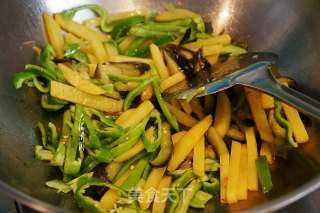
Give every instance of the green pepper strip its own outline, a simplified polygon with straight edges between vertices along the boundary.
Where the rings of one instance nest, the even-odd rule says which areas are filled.
[[[160,150],[156,157],[151,162],[152,165],[156,166],[160,166],[166,163],[171,155],[173,147],[171,136],[170,125],[167,123],[163,123],[162,126],[162,137],[160,146]]]
[[[124,19],[120,20],[115,22],[113,28],[111,32],[111,35],[114,40],[117,40],[125,35],[130,27],[139,23],[141,23],[145,20],[144,16],[134,16]]]
[[[167,212],[170,213],[174,213],[177,206],[180,200],[179,188],[180,190],[183,188],[194,179],[195,179],[195,175],[193,174],[192,170],[187,170],[185,173],[173,182],[170,188],[169,196],[170,196]]]
[[[110,32],[108,25],[109,17],[107,12],[104,8],[99,5],[95,4],[86,4],[78,7],[73,8],[62,13],[63,18],[67,20],[71,20],[75,15],[78,11],[85,9],[89,9],[93,11],[101,17],[101,19],[100,26],[102,31],[106,32]]]
[[[36,127],[39,129],[41,136],[41,141],[43,146],[46,146],[47,144],[47,137],[46,132],[44,126],[41,122],[38,122]]]
[[[133,100],[144,91],[147,86],[153,82],[155,78],[153,76],[152,78],[142,81],[137,87],[128,93],[124,101],[124,111],[128,110],[130,108],[130,104],[131,106]]]
[[[36,65],[31,64],[27,64],[25,67],[25,72],[33,73],[34,75],[39,76],[48,80],[56,80],[56,76],[55,74],[51,72],[46,69]]]
[[[84,116],[84,121],[86,125],[89,132],[89,138],[88,142],[90,142],[85,145],[90,148],[96,149],[101,147],[101,143],[99,137],[98,139],[97,133],[91,120],[89,116],[85,113]]]
[[[121,168],[113,179],[113,183],[117,181],[129,168],[130,166],[138,160],[139,160],[147,155],[146,154],[145,152],[141,152],[139,153],[125,162]]]
[[[136,126],[135,131],[132,132],[132,134],[128,135],[126,141],[111,149],[110,151],[113,157],[116,157],[123,153],[127,151],[133,146],[137,143],[140,137],[144,131],[146,125],[149,119],[149,117],[147,118],[145,118],[141,123]]]
[[[176,36],[176,33],[174,32],[158,31],[146,29],[142,26],[135,26],[131,28],[129,33],[132,35],[139,37],[143,37],[150,38],[164,36],[172,36],[170,37]]]
[[[64,106],[64,104],[53,104],[49,103],[48,96],[49,95],[42,95],[41,98],[41,107],[49,111],[57,111],[63,108]]]
[[[201,186],[201,184],[199,180],[193,180],[184,190],[182,193],[182,195],[181,199],[180,199],[177,207],[175,213],[187,213],[189,206],[190,203],[195,194],[200,190]]]
[[[91,151],[89,148],[88,151],[89,155],[91,155],[95,161],[96,160],[97,162],[110,163],[113,159],[113,157],[109,149],[105,148],[101,148],[97,149],[93,150],[95,151]]]
[[[176,119],[170,112],[165,101],[164,100],[161,94],[160,84],[160,80],[157,73],[156,69],[153,64],[152,66],[151,64],[151,73],[154,77],[158,77],[154,79],[152,83],[153,85],[154,92],[157,100],[164,115],[167,120],[173,128],[177,131],[179,131],[179,126]]]
[[[58,144],[58,136],[56,127],[53,123],[49,122],[48,124],[48,128],[50,132],[50,140],[52,145],[56,148]]]
[[[75,110],[74,118],[74,122],[72,130],[72,137],[67,146],[65,161],[64,168],[64,174],[69,175],[76,175],[80,170],[81,164],[81,160],[80,158],[76,159],[77,155],[77,151],[80,144],[82,128],[83,128],[83,115],[84,117],[83,107],[79,105],[76,105]]]
[[[126,181],[119,187],[127,191],[132,190],[138,183],[143,173],[146,166],[147,166],[148,162],[147,158],[143,158],[139,160],[139,161],[135,167],[130,173]]]
[[[152,166],[148,163],[143,172],[142,179],[146,180],[148,177],[152,169]]]
[[[158,46],[162,46],[172,41],[173,39],[173,37],[171,36],[165,35],[163,36],[162,36],[153,40],[152,42],[156,45]],[[149,54],[150,53],[150,49],[148,45],[146,46],[145,46],[135,51],[135,54],[131,56],[138,57],[147,57]]]
[[[39,145],[36,145],[35,148],[35,158],[39,160],[49,161],[52,160],[53,156],[52,151],[44,149],[44,147]]]
[[[81,173],[86,173],[92,171],[99,163],[100,162],[96,161],[92,155],[88,155],[84,158],[81,168]]]
[[[135,38],[133,41],[132,41],[128,47],[127,54],[129,56],[135,56],[136,52],[138,51],[140,46],[146,41],[146,38],[140,37]]]
[[[218,179],[214,178],[214,179],[210,181],[212,182],[205,182],[201,183],[203,184],[203,189],[204,191],[209,193],[213,195],[217,194],[219,192],[220,188],[220,184]]]
[[[110,80],[117,81],[129,82],[130,81],[143,81],[148,79],[148,77],[142,76],[136,77],[123,75],[121,74],[108,74],[108,75],[110,79]]]
[[[214,197],[210,194],[200,190],[196,192],[192,199],[190,203],[190,206],[194,208],[205,208],[206,204],[209,200],[213,198]]]
[[[34,79],[36,75],[34,73],[23,71],[25,72],[20,72],[15,74],[13,79],[13,83],[16,90],[17,89],[21,88],[24,82],[28,81],[33,80],[33,77]]]
[[[52,74],[54,76],[52,80],[63,81],[64,79],[63,73],[59,70],[57,66],[53,61],[53,60],[55,56],[56,55],[52,46],[48,44],[41,50],[40,57],[40,63],[42,67],[44,67],[47,72]]]
[[[39,81],[37,77],[34,77],[33,80],[33,84],[36,89],[42,93],[48,93],[49,91],[49,87],[47,86],[48,87],[43,86],[44,83],[40,81]]]
[[[75,59],[81,63],[87,64],[89,63],[89,59],[86,53],[85,53],[81,51],[80,50],[81,47],[80,44],[76,43],[71,43],[73,44],[69,44],[65,45],[64,50],[65,51],[64,56],[67,58]]]
[[[151,118],[156,118],[155,123],[157,126],[157,134],[155,134],[155,129],[153,126],[148,128],[147,130],[143,132],[142,136],[143,144],[144,142],[144,147],[147,151],[148,152],[153,152],[160,146],[162,138],[162,122],[160,113],[156,110],[155,110],[151,112],[150,117]]]
[[[71,122],[71,115],[70,110],[66,110],[63,115],[62,130],[59,142],[58,147],[51,162],[50,161],[51,165],[56,166],[63,166],[65,158],[66,148],[66,144],[69,144],[70,140],[70,132],[71,130],[68,124],[68,122]]]
[[[257,171],[261,186],[263,193],[268,193],[272,188],[272,182],[270,173],[268,165],[266,156],[261,156],[257,158],[255,162],[256,164]]]
[[[285,128],[286,132],[287,139],[291,146],[295,148],[299,147],[298,146],[298,144],[294,141],[293,136],[293,131],[292,126],[286,119],[282,117],[281,111],[282,109],[281,102],[277,100],[275,100],[275,111],[274,115],[276,120],[282,128]]]
[[[122,196],[127,197],[127,193],[125,192],[120,188],[112,184],[108,183],[105,182],[99,179],[90,177],[83,177],[78,180],[77,184],[77,188],[75,192],[75,199],[78,205],[83,208],[90,211],[92,213],[104,213],[106,212],[102,206],[101,206],[100,202],[95,200],[88,196],[85,196],[85,193],[86,189],[92,186],[108,187],[119,192]]]

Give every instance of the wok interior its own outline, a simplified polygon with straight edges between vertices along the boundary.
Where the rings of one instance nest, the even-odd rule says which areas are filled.
[[[0,85],[0,179],[18,190],[53,205],[66,209],[78,211],[70,195],[57,194],[54,190],[49,189],[44,186],[45,181],[56,178],[58,171],[42,162],[35,160],[33,154],[33,146],[39,142],[34,130],[37,121],[43,121],[54,120],[57,114],[53,113],[49,114],[43,111],[38,103],[40,99],[33,89],[26,88],[16,91],[12,85],[12,73],[22,70],[24,64],[36,61],[33,51],[30,47],[34,42],[39,45],[45,44],[41,16],[42,11],[57,12],[81,4],[91,2],[102,4],[111,12],[115,12],[138,9],[159,9],[168,3],[173,3],[179,6],[193,10],[203,15],[207,22],[211,22],[213,29],[215,33],[229,32],[232,37],[241,42],[247,42],[251,50],[258,51],[271,51],[276,53],[281,57],[279,66],[282,74],[294,78],[302,91],[315,98],[319,97],[320,91],[317,86],[320,82],[317,59],[320,58],[320,16],[318,12],[320,8],[320,2],[315,0],[304,1],[294,0],[272,1],[263,0],[259,1],[211,0],[194,1],[190,0],[169,1],[143,0],[126,0],[108,1],[104,0],[88,1],[76,1],[66,0],[62,2],[49,0],[45,1],[29,0],[9,0],[1,2],[0,25],[2,29],[0,40],[0,70],[1,74]],[[320,125],[313,121],[308,133],[311,139],[309,143],[301,146],[309,160],[305,160],[303,156],[294,153],[290,154],[287,160],[278,159],[272,167],[272,177],[274,184],[274,188],[267,198],[258,193],[249,193],[249,200],[240,202],[229,207],[220,205],[218,201],[212,201],[205,211],[211,213],[213,209],[219,212],[243,210],[269,201],[294,190],[318,175],[320,159],[319,132]],[[82,13],[83,17],[88,14]]]

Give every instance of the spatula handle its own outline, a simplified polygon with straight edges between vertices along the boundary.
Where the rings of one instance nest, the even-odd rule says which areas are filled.
[[[315,118],[320,119],[320,102],[302,93],[290,88],[283,86],[276,82],[272,75],[266,66],[262,66],[260,67],[256,67],[255,73],[259,73],[259,77],[252,74],[252,79],[248,76],[244,79],[245,75],[235,79],[235,83],[240,84],[254,88],[262,91],[274,96],[280,100],[289,104],[301,111]],[[258,70],[260,69],[266,69],[264,70]]]

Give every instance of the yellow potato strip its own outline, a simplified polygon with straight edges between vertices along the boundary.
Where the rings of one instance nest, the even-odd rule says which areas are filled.
[[[190,103],[185,100],[180,100],[178,101],[180,105],[184,112],[190,115],[192,112],[192,108],[190,104]]]
[[[238,187],[239,187],[238,183],[240,166],[241,152],[241,143],[234,141],[233,140],[231,147],[230,161],[228,177],[227,194],[227,201],[229,204],[236,203],[238,200]]]
[[[110,39],[110,36],[107,35],[90,29],[81,24],[75,22],[71,20],[69,21],[64,20],[62,16],[60,14],[56,14],[55,17],[56,22],[65,30],[72,33],[77,36],[84,39],[89,41],[92,40],[106,41]]]
[[[162,167],[160,168],[153,168],[147,179],[142,191],[139,196],[139,202],[140,208],[144,210],[148,209],[150,205],[153,200],[155,195],[155,191],[158,187],[164,174],[166,170],[166,167]]]
[[[246,129],[245,134],[247,143],[248,163],[248,190],[253,191],[258,191],[258,177],[257,173],[256,166],[255,162],[258,156],[256,139],[255,136],[254,129],[251,127]]]
[[[43,16],[45,27],[47,34],[49,42],[55,51],[57,55],[58,58],[63,58],[64,54],[64,40],[62,32],[60,27],[56,22],[52,16],[48,15],[48,13],[43,13]]]
[[[110,189],[103,195],[103,196],[100,201],[100,203],[103,209],[108,210],[114,208],[116,203],[119,198],[118,192],[116,190]],[[115,183],[116,186],[120,186],[128,177],[129,176],[131,171],[129,170],[127,170]]]
[[[273,157],[270,146],[268,143],[264,142],[262,142],[260,150],[260,156],[264,156],[262,155],[266,156],[268,163],[271,164],[273,163]]]
[[[154,93],[153,92],[153,87],[150,85],[148,85],[146,89],[141,93],[140,97],[141,101],[143,101],[151,99]]]
[[[223,203],[227,203],[227,190],[229,177],[228,172],[229,174],[229,154],[227,153],[223,153],[225,154],[220,155],[220,202]]]
[[[165,90],[167,91],[164,92],[168,93],[170,93],[179,92],[177,91],[185,90],[189,88],[187,80],[184,80],[171,87]]]
[[[208,55],[210,56],[206,56],[207,61],[212,65],[213,65],[218,62],[219,56],[220,55]]]
[[[274,98],[271,96],[267,94],[263,93],[261,93],[261,102],[264,109],[270,109],[274,108]]]
[[[154,200],[152,209],[152,213],[163,213],[165,212],[166,202],[168,198],[169,193],[168,189],[171,183],[172,178],[170,177],[172,176],[164,176],[161,180],[157,189],[157,191]]]
[[[97,40],[91,40],[90,43],[91,47],[96,58],[98,62],[99,63],[103,63],[107,61],[108,60],[108,56],[104,47],[103,43],[101,41]]]
[[[171,138],[174,146],[179,143],[179,142],[183,136],[188,132],[186,131],[182,131],[178,132],[172,135]]]
[[[176,117],[177,121],[185,126],[190,127],[194,126],[198,121],[198,120],[191,116],[187,114],[173,106],[169,104],[167,104],[168,107],[171,113]]]
[[[121,53],[124,54],[130,44],[135,38],[134,36],[127,36],[119,45],[118,47]]]
[[[284,103],[282,103],[283,109],[286,117],[292,126],[293,132],[294,137],[297,143],[304,143],[309,141],[309,137],[305,127],[301,119],[298,111],[294,108]]]
[[[274,139],[272,131],[267,119],[266,113],[261,103],[261,93],[257,91],[248,88],[244,88],[247,94],[247,98],[252,115],[261,138],[265,141],[271,143],[275,140]]]
[[[126,152],[120,155],[116,158],[113,160],[116,162],[120,162],[118,163],[126,161],[140,152],[144,149],[144,145],[142,141],[141,140],[130,149]]]
[[[231,127],[230,127],[226,135],[227,135],[227,136],[239,141],[243,141],[245,140],[245,136],[244,135],[241,131],[235,128]]]
[[[152,58],[159,75],[162,80],[163,80],[169,77],[169,73],[167,68],[164,62],[162,54],[158,46],[151,44],[150,47],[151,56]]]
[[[177,73],[181,73],[181,71],[177,64],[176,63],[165,50],[164,52],[164,57],[169,71],[170,75],[173,75]]]
[[[212,117],[213,116],[209,115],[203,119],[196,124],[184,135],[180,141],[175,147],[174,151],[169,162],[168,166],[168,170],[171,172],[177,169],[178,167],[193,149],[196,142],[203,136],[210,126],[212,122]]]
[[[229,153],[229,152],[225,143],[214,127],[210,127],[208,131],[208,139],[211,144],[215,147],[217,151],[220,156],[224,154]]]
[[[180,73],[177,73],[163,80],[162,81],[160,85],[161,91],[162,92],[171,87],[184,80],[185,80],[185,75],[183,73],[179,72]]]
[[[120,115],[115,122],[116,124],[122,126],[122,124],[126,122],[127,118],[132,115],[135,111],[135,108],[131,108],[126,111],[120,114]]]
[[[219,92],[217,98],[217,102],[215,114],[215,118],[214,125],[213,125],[220,136],[223,138],[226,134],[230,126],[231,118],[231,104],[229,99],[226,93],[224,92]]]
[[[194,174],[198,176],[199,177],[203,177],[205,174],[205,140],[204,135],[195,145],[193,151],[193,168]]]
[[[218,44],[220,45],[216,45],[204,46],[202,49],[204,57],[205,56],[215,55],[219,55],[221,51],[222,47],[222,45]]]
[[[247,146],[246,144],[242,144],[241,147],[240,167],[238,182],[238,187],[239,187],[237,196],[238,200],[247,200],[248,194],[247,192],[248,190],[247,184],[248,180],[248,161]]]
[[[191,100],[190,103],[192,110],[200,120],[201,119],[204,117],[204,111],[205,111],[202,106],[200,102],[197,98],[195,98]]]
[[[149,115],[150,112],[154,109],[154,105],[149,101],[145,101],[141,103],[129,117],[128,115],[126,122],[122,123],[122,127],[125,128],[136,125]]]
[[[70,84],[74,86],[78,89],[89,94],[96,95],[101,95],[105,93],[106,93],[106,91],[100,87],[94,84],[90,81],[86,79],[82,78],[79,72],[73,70],[67,66],[63,64],[58,64],[58,68],[63,72],[64,77]]]
[[[206,46],[221,44],[221,45],[230,44],[231,40],[231,37],[229,35],[225,34],[223,35],[216,36],[206,39],[200,39],[194,42],[190,43],[184,45],[184,47],[191,49],[199,49]]]
[[[74,103],[81,104],[85,106],[90,107],[106,112],[118,112],[122,110],[123,103],[121,100],[119,101],[110,98],[88,94],[81,91],[74,87],[61,83],[55,81],[51,81],[50,88],[50,95],[54,97]]]
[[[274,110],[270,110],[268,117],[268,121],[271,128],[273,132],[276,137],[280,137],[285,138],[286,136],[286,130],[280,126],[278,122],[275,119],[274,114]]]

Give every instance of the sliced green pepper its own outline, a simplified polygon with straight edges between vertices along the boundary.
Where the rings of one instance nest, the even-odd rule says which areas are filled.
[[[198,180],[194,180],[183,190],[181,198],[179,201],[179,202],[175,211],[175,213],[187,213],[189,206],[190,203],[192,199],[199,190],[200,190],[201,186],[201,182]]]
[[[129,82],[130,81],[139,81],[137,82],[146,80],[149,78],[142,76],[136,77],[132,76],[128,76],[120,74],[108,74],[108,75],[110,79],[110,80],[117,81]]]
[[[128,93],[124,101],[123,107],[124,105],[124,111],[128,110],[129,109],[132,102],[137,96],[145,90],[145,88],[155,80],[155,77],[150,77],[152,78],[143,81],[134,89]]]
[[[138,183],[144,171],[144,170],[148,163],[148,159],[147,158],[143,158],[139,160],[139,161],[135,167],[130,173],[126,181],[119,187],[127,191],[132,190]]]
[[[194,179],[195,179],[195,175],[193,174],[192,170],[188,170],[184,172],[184,174],[174,181],[171,185],[169,190],[169,196],[170,196],[168,200],[169,200],[167,212],[170,213],[174,213],[178,204],[180,200],[180,193],[179,188],[180,190],[183,188]]]
[[[141,152],[139,153],[124,163],[124,164],[113,179],[113,182],[116,182],[129,168],[129,167],[137,161],[146,156],[146,153],[145,152]]]
[[[157,127],[156,129],[154,126],[149,127],[147,130],[142,133],[142,139],[144,144],[144,148],[145,148],[147,152],[153,152],[160,146],[162,138],[162,122],[160,113],[156,110],[155,110],[151,112],[150,116],[151,120],[153,118],[155,118],[155,125],[156,123]]]
[[[53,76],[53,80],[61,81],[65,80],[64,79],[63,73],[59,70],[57,66],[53,61],[53,60],[56,55],[52,46],[48,44],[41,50],[40,57],[40,63],[42,67],[44,67],[47,72],[47,73],[51,73],[54,77]]]
[[[160,150],[156,157],[151,161],[151,164],[155,166],[160,166],[166,163],[170,157],[172,152],[173,144],[171,138],[171,136],[170,125],[166,122],[162,124],[162,137],[160,146]]]
[[[102,31],[106,32],[110,32],[109,25],[108,27],[109,17],[107,11],[102,7],[100,5],[94,4],[87,4],[77,7],[73,8],[69,10],[62,12],[62,14],[63,18],[67,20],[71,20],[75,15],[78,11],[85,9],[89,9],[91,10],[100,16],[101,18],[100,26]]]
[[[216,179],[214,179],[210,182],[204,182],[202,183],[203,187],[203,189],[204,191],[209,193],[213,195],[217,194],[219,192],[220,188],[219,180],[215,178]]]
[[[157,73],[156,69],[154,65],[151,65],[151,73],[152,75],[158,77],[154,79],[152,83],[155,95],[157,100],[164,115],[167,120],[173,128],[177,131],[179,131],[179,126],[176,119],[170,112],[165,101],[164,100],[161,94],[160,84],[160,80]]]
[[[48,111],[57,111],[61,109],[66,105],[62,104],[53,104],[49,102],[49,96],[45,94],[46,95],[42,95],[41,98],[41,107]]]
[[[61,136],[60,137],[58,147],[55,153],[54,154],[52,161],[49,163],[54,166],[63,166],[65,158],[66,148],[66,144],[68,144],[70,140],[70,132],[71,130],[68,124],[70,121],[71,123],[71,115],[70,110],[66,110],[63,115],[62,128]]]
[[[116,157],[123,153],[127,151],[134,145],[137,143],[140,137],[144,131],[146,125],[149,119],[150,118],[145,118],[143,121],[136,126],[135,131],[132,131],[132,134],[128,135],[128,136],[124,142],[113,148],[110,151],[113,157]]]
[[[90,211],[92,213],[104,213],[106,212],[102,206],[101,206],[100,202],[95,200],[90,197],[85,195],[86,189],[92,186],[108,187],[115,190],[121,194],[123,196],[127,196],[127,193],[125,192],[120,188],[109,183],[107,183],[99,179],[90,177],[82,177],[78,180],[77,184],[77,188],[74,195],[76,202],[78,206]]]
[[[283,117],[281,113],[282,108],[281,103],[280,101],[276,100],[275,101],[275,111],[274,116],[276,120],[282,128],[285,128],[286,132],[286,136],[288,141],[291,146],[295,148],[299,146],[298,145],[294,140],[293,135],[293,129],[291,124],[284,118]]]
[[[87,144],[85,145],[90,148],[96,149],[101,147],[101,143],[99,137],[98,139],[97,133],[91,120],[89,116],[85,113],[84,116],[84,121],[89,133],[89,139]]]
[[[135,56],[137,51],[138,51],[140,46],[146,41],[146,38],[140,37],[138,37],[136,38],[132,41],[128,47],[127,51],[127,55],[130,56]]]
[[[35,155],[36,159],[46,161],[51,161],[53,157],[53,155],[52,151],[44,149],[44,147],[39,145],[36,145],[35,148]]]
[[[87,54],[83,53],[85,52],[80,51],[81,45],[77,43],[73,43],[65,45],[64,50],[65,51],[64,56],[67,58],[75,59],[81,63],[87,64],[89,63],[89,59],[87,55]]]
[[[83,140],[82,136],[83,128],[83,120],[84,114],[83,107],[79,105],[76,105],[75,109],[74,122],[72,130],[72,137],[67,146],[65,161],[64,168],[64,174],[69,175],[75,175],[80,171],[81,163],[81,158],[77,157],[77,155],[80,143],[80,140]]]
[[[153,43],[158,46],[162,46],[172,41],[173,39],[173,37],[171,36],[165,35],[158,38],[154,39],[153,39],[152,43]],[[146,46],[141,48],[135,51],[134,55],[131,56],[140,57],[147,57],[149,55],[150,51],[150,49],[148,45]]]
[[[37,77],[36,76],[34,73],[25,71],[24,72],[20,72],[15,74],[13,79],[13,83],[15,88],[18,89],[22,87],[23,83],[34,79],[33,78]]]
[[[144,22],[145,18],[144,16],[139,16],[140,15],[136,16],[132,16],[125,19],[120,20],[115,22],[113,28],[111,32],[111,35],[114,40],[117,40],[125,35],[131,26],[136,25],[136,24]]]
[[[272,188],[272,182],[270,173],[268,165],[266,156],[261,156],[257,158],[255,162],[256,164],[257,171],[261,186],[263,193],[268,193]]]
[[[200,190],[198,191],[197,191],[190,202],[190,206],[194,208],[205,208],[206,204],[209,200],[213,198],[214,197],[210,194]]]

